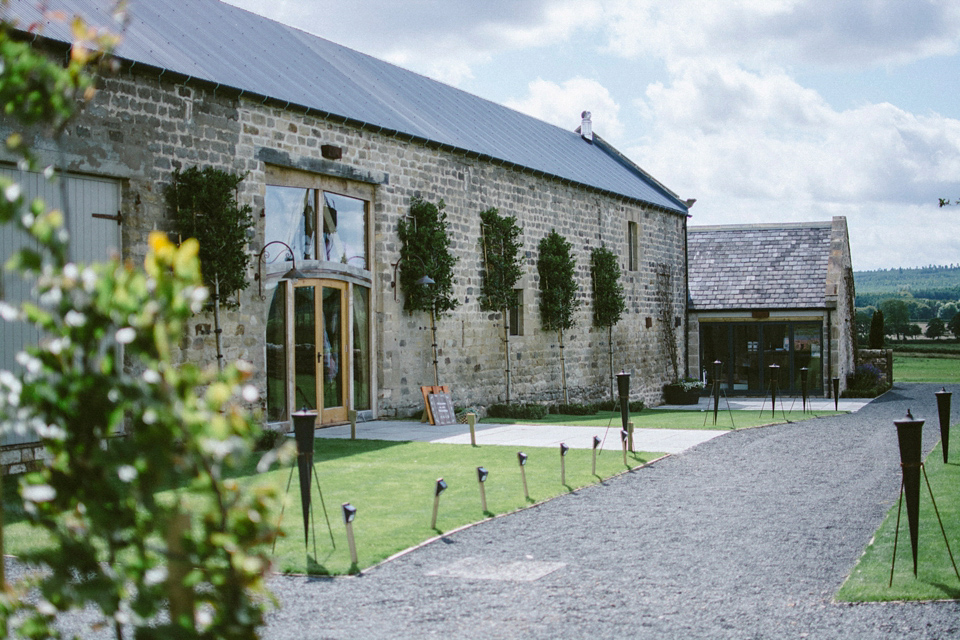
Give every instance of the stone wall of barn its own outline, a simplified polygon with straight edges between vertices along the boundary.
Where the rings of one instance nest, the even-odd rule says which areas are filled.
[[[561,395],[559,348],[556,334],[540,331],[538,317],[537,245],[553,228],[572,242],[581,292],[577,326],[564,336],[568,386],[571,402],[604,399],[610,392],[608,331],[592,327],[589,250],[603,244],[621,255],[628,312],[613,331],[614,369],[634,372],[633,397],[658,403],[662,383],[672,375],[660,300],[667,299],[673,343],[682,350],[684,284],[683,217],[654,210],[552,179],[448,151],[283,109],[244,103],[240,116],[242,128],[239,151],[243,157],[263,158],[293,168],[376,183],[374,209],[375,303],[379,415],[404,415],[417,412],[422,404],[419,386],[433,384],[430,314],[403,312],[401,295],[395,300],[392,265],[399,259],[398,220],[408,212],[411,198],[418,195],[433,202],[444,200],[452,251],[457,258],[455,295],[461,306],[437,321],[440,384],[451,384],[456,405],[484,406],[505,400],[503,326],[500,314],[480,311],[478,300],[482,278],[480,211],[492,206],[517,218],[522,230],[527,269],[518,287],[523,289],[523,335],[511,337],[512,402],[560,402]],[[626,271],[627,221],[637,222],[641,243],[640,270]],[[335,162],[321,159],[320,145],[339,146],[343,157]],[[267,162],[250,167],[250,182],[262,182]]]
[[[576,327],[564,335],[567,377],[571,403],[609,398],[611,388],[609,354],[613,351],[613,368],[633,373],[631,397],[658,404],[662,385],[684,370],[685,298],[684,216],[466,154],[361,128],[347,123],[171,76],[133,70],[103,80],[95,100],[67,131],[58,148],[39,134],[36,141],[44,160],[65,159],[69,171],[115,178],[122,184],[123,256],[141,264],[149,231],[174,229],[163,198],[175,167],[208,166],[247,174],[238,197],[253,206],[257,227],[248,249],[255,257],[264,244],[263,208],[268,166],[286,167],[373,186],[373,288],[375,411],[381,417],[409,415],[422,409],[419,386],[433,383],[430,321],[426,313],[405,313],[391,286],[400,249],[396,225],[415,195],[434,202],[444,199],[456,265],[456,294],[461,306],[437,322],[440,382],[452,386],[455,405],[482,407],[505,400],[503,328],[500,314],[481,311],[477,300],[481,282],[480,211],[492,206],[517,218],[524,231],[523,335],[511,337],[512,402],[558,402],[561,397],[559,346],[555,334],[540,331],[538,313],[537,244],[553,228],[573,243],[581,301]],[[241,359],[253,363],[257,384],[264,389],[266,302],[259,300],[252,262],[247,290],[227,296],[237,305],[221,314],[223,351],[227,360]],[[612,350],[607,330],[592,327],[590,249],[603,245],[620,255],[628,311],[612,332]],[[212,312],[195,317],[181,343],[180,358],[201,363],[217,362]],[[640,238],[638,269],[627,271],[627,222],[636,223]],[[321,145],[338,146],[342,155],[337,161],[323,158]]]
[[[831,350],[834,355],[830,377],[840,379],[841,392],[845,389],[847,376],[853,375],[857,361],[857,347],[855,317],[855,288],[847,225],[844,217],[837,216],[832,219],[831,247],[827,273],[827,296],[828,304],[834,304],[830,335]]]

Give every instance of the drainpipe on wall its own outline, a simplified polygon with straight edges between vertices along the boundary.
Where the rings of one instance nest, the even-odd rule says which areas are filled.
[[[684,324],[684,365],[685,377],[690,375],[689,366],[689,334],[690,330],[689,323],[689,265],[688,242],[688,220],[692,217],[688,212],[683,221],[684,265],[684,297],[683,304],[684,312],[683,316]],[[697,200],[695,199],[689,199],[685,202],[689,210]],[[700,378],[699,374],[694,377]]]
[[[833,376],[832,363],[832,315],[830,309],[827,309],[826,337],[827,347],[827,378],[825,382],[829,390],[828,397],[830,397],[830,393],[832,393],[832,380]]]

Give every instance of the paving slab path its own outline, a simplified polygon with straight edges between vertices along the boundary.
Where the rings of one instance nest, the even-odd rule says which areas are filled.
[[[479,446],[490,445],[555,448],[562,442],[571,448],[592,449],[593,436],[602,437],[602,450],[620,451],[622,447],[620,433],[622,421],[618,418],[608,427],[593,427],[534,424],[506,424],[480,423],[475,426],[476,441]],[[357,424],[357,438],[394,441],[415,441],[442,444],[472,444],[468,425],[460,424],[438,426],[407,421],[378,421]],[[687,429],[660,429],[638,428],[634,430],[634,451],[677,453],[721,435],[726,431]],[[350,438],[351,427],[346,425],[317,429],[316,438]]]
[[[939,385],[899,385],[854,414],[731,432],[617,478],[509,516],[493,519],[452,534],[357,576],[332,579],[276,576],[269,582],[282,607],[271,615],[263,637],[277,640],[311,638],[929,638],[960,637],[960,602],[835,605],[833,597],[898,495],[900,476],[894,421],[903,417],[908,407],[925,420],[924,447],[928,452],[939,438],[935,398]],[[953,386],[953,424],[960,418],[960,386]],[[362,515],[354,528],[362,536]]]

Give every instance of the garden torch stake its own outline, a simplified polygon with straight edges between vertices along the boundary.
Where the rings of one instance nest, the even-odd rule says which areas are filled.
[[[487,513],[488,511],[485,493],[485,482],[489,473],[484,467],[477,467],[478,480],[481,500],[482,512]]]
[[[593,444],[592,471],[592,475],[596,476],[596,468],[597,454],[597,450],[601,443],[599,436],[593,436]]]
[[[946,465],[948,458],[950,427],[950,417],[951,393],[946,391],[944,386],[941,391],[935,393],[938,406],[938,413],[940,424],[941,441],[943,461]]]
[[[352,565],[358,565],[358,559],[353,531],[352,527],[352,523],[356,516],[357,509],[349,503],[342,503],[342,509],[343,517],[346,529]]]
[[[569,447],[564,443],[560,443],[561,469],[561,484],[566,486],[565,471],[565,457],[569,449]]]
[[[527,459],[527,455],[522,452],[518,452],[517,456],[520,467],[525,497],[529,502],[530,497],[526,478],[525,473],[525,466]]]
[[[435,496],[433,508],[433,513],[431,523],[431,528],[436,530],[436,525],[438,513],[438,509],[440,500],[440,495],[447,489],[447,485],[442,477],[437,479],[435,487]]]

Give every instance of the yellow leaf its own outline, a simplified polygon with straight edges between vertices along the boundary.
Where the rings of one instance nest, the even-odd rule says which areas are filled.
[[[206,397],[208,401],[215,406],[219,407],[226,403],[231,398],[231,390],[228,385],[221,383],[215,383],[209,387],[206,393]]]
[[[148,242],[151,249],[156,252],[160,252],[173,246],[166,235],[159,231],[154,231],[149,234]]]

